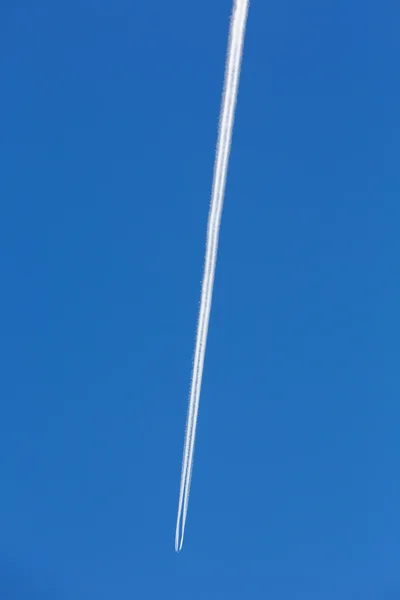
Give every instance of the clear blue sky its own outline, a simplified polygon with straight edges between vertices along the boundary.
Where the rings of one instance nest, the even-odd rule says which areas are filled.
[[[400,167],[400,7],[397,1],[317,0],[251,3],[223,220],[202,394],[192,490],[184,549],[179,556],[174,553],[174,534],[184,430],[231,1],[36,0],[0,4],[0,311],[0,598],[7,600],[150,600],[164,598],[203,600],[393,600],[400,597],[399,369],[400,349]]]

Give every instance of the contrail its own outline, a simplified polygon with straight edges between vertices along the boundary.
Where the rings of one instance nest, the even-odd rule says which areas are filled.
[[[226,181],[238,87],[249,0],[234,0],[230,27],[223,93],[219,125],[219,130],[214,171],[212,193],[208,220],[206,250],[194,359],[189,403],[187,417],[183,457],[175,541],[175,549],[178,553],[182,548],[187,514],[193,463],[196,430],[200,395],[214,281],[220,225]]]

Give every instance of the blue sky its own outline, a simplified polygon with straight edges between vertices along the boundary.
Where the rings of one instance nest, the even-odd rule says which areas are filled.
[[[191,498],[183,553],[174,553],[174,535],[184,430],[231,1],[129,2],[125,0],[38,1],[0,4],[0,279],[1,283],[0,476],[0,597],[12,600],[154,599],[159,598],[313,600],[392,600],[400,595],[399,371],[400,297],[399,263],[400,7],[395,1],[251,2],[225,203],[201,403]]]

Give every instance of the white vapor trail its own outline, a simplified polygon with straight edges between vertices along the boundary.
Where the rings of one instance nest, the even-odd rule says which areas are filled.
[[[206,251],[196,340],[184,446],[178,510],[175,540],[175,549],[178,553],[182,548],[187,514],[192,472],[197,421],[202,378],[210,314],[215,273],[220,225],[224,196],[238,88],[249,0],[234,0],[233,12],[231,19],[225,72],[224,87],[219,124],[219,132],[216,153],[211,201],[208,220]]]

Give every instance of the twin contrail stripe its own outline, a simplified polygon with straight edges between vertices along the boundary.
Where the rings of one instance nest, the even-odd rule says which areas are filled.
[[[207,231],[206,252],[193,367],[184,446],[178,510],[175,540],[175,548],[178,553],[182,549],[187,514],[193,464],[197,420],[204,362],[211,306],[217,256],[218,242],[226,181],[240,71],[249,0],[234,0],[229,36],[223,95],[219,125],[219,131],[214,172],[213,185]]]

